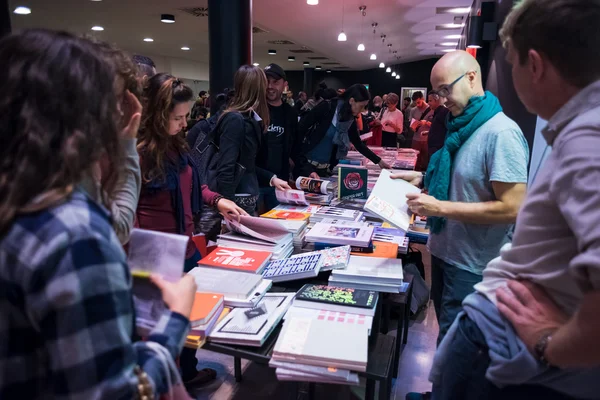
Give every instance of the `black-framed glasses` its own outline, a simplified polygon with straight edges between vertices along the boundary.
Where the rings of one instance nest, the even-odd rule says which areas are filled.
[[[447,85],[442,86],[436,90],[438,95],[441,97],[447,97],[451,94],[453,86],[457,83],[465,76],[470,72],[466,72],[459,77],[451,83]]]

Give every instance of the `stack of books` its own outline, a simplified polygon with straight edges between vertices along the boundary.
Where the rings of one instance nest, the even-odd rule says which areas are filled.
[[[239,221],[226,221],[227,227],[232,231],[218,236],[217,244],[222,247],[272,252],[272,259],[280,259],[289,257],[293,252],[293,236],[289,231],[279,220],[266,218],[262,218],[247,216],[242,216]]]
[[[226,269],[257,274],[261,274],[272,257],[272,253],[264,251],[259,251],[221,247],[218,247],[199,261],[198,265],[202,267]]]
[[[322,254],[316,253],[308,253],[281,260],[277,260],[270,262],[263,273],[263,277],[274,282],[279,282],[297,280],[302,279],[313,278],[317,276],[323,264],[324,258]]]
[[[403,285],[403,271],[401,259],[366,257],[351,255],[347,268],[333,271],[329,279],[329,285],[391,293],[400,293]]]
[[[353,222],[343,223],[327,222],[323,221],[315,224],[306,235],[306,242],[345,245],[364,247],[369,247],[374,229],[373,227],[361,222]]]
[[[410,170],[414,170],[415,168],[417,159],[419,152],[418,150],[410,149],[399,149],[398,154],[396,158],[393,163],[391,163],[393,169]]]
[[[231,307],[254,307],[271,287],[273,282],[266,280],[260,275],[237,271],[216,268],[196,267],[189,272],[195,279],[197,286],[197,291],[201,292],[222,294],[224,297],[224,305]]]
[[[375,227],[374,232],[373,239],[373,243],[376,244],[376,242],[383,242],[394,243],[398,245],[398,254],[405,254],[408,252],[409,240],[403,230],[394,228]]]
[[[411,218],[409,227],[407,231],[407,236],[411,242],[423,244],[427,244],[429,236],[429,229],[426,225],[426,217],[415,216],[414,213]]]
[[[340,220],[353,221],[358,222],[363,220],[364,212],[357,210],[347,209],[335,207],[322,207],[319,211],[311,215],[310,220],[311,223],[315,223],[320,222],[324,219],[333,219]]]
[[[292,302],[294,295],[293,293],[267,293],[255,307],[246,309],[242,308],[235,308],[207,335],[210,342],[247,346],[261,347],[282,319]]]
[[[280,220],[281,225],[285,227],[292,235],[293,249],[295,253],[300,252],[304,244],[305,235],[307,234],[308,221],[284,220]]]
[[[190,348],[197,349],[201,347],[206,343],[208,335],[212,330],[216,324],[217,324],[221,321],[231,312],[232,308],[228,307],[225,307],[218,316],[214,322],[215,323],[211,322],[211,326],[208,326],[204,329],[200,328],[192,328],[186,337],[185,346]]]

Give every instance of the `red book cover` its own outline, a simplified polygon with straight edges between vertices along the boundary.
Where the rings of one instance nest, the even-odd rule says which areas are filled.
[[[260,274],[272,256],[272,253],[263,251],[247,250],[228,248],[222,247],[218,247],[198,262],[199,266],[213,267],[234,270],[251,273]]]

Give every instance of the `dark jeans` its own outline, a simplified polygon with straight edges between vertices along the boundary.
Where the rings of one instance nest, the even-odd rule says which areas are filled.
[[[273,187],[261,187],[260,190],[260,194],[258,200],[258,214],[260,215],[266,213],[274,208],[280,204],[276,197],[275,188]]]
[[[188,272],[192,269],[197,266],[198,261],[202,260],[201,259],[201,255],[199,251],[195,249],[195,253],[184,261],[184,272]]]
[[[462,301],[470,294],[474,292],[473,286],[482,280],[482,276],[474,274],[451,265],[432,255],[431,259],[432,273],[432,281],[431,296],[433,300],[439,327],[438,344],[440,343],[458,314],[462,309]]]
[[[393,132],[382,131],[382,136],[381,143],[382,147],[390,147],[397,148],[397,133]]]
[[[517,386],[511,386],[500,389],[486,379],[485,374],[490,363],[489,351],[483,334],[474,322],[465,315],[461,319],[455,336],[450,344],[447,357],[447,362],[443,365],[441,382],[434,385],[432,393],[432,400],[530,400],[538,399],[551,400],[574,400],[569,397],[543,387],[523,385]]]

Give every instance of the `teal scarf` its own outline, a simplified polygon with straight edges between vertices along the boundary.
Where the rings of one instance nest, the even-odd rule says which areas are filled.
[[[431,196],[441,201],[448,201],[450,185],[453,167],[453,160],[455,155],[461,147],[472,135],[478,129],[486,122],[502,111],[498,99],[491,93],[486,91],[484,96],[476,96],[472,97],[461,115],[453,118],[450,113],[447,124],[448,130],[443,148],[436,152],[431,158],[425,180],[425,187]],[[445,227],[446,219],[441,217],[428,217],[431,233],[437,234]]]

